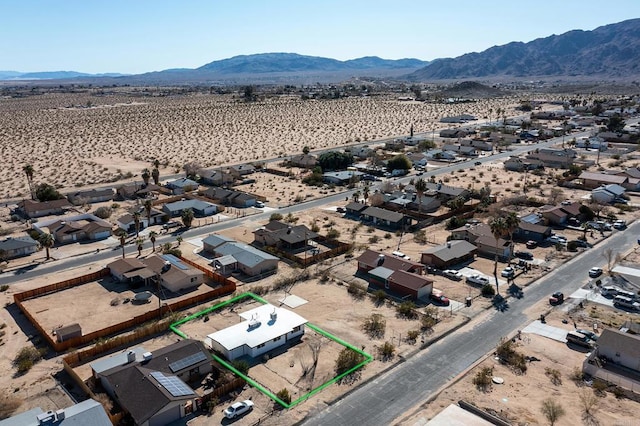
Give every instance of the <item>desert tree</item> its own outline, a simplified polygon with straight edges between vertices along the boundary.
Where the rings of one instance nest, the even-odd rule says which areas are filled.
[[[149,238],[152,244],[153,252],[155,252],[155,245],[157,234],[155,231],[151,231],[149,234]]]
[[[553,399],[549,398],[549,399],[544,400],[542,404],[541,411],[545,417],[549,422],[551,426],[553,426],[557,420],[565,414],[564,408],[557,402]]]
[[[370,187],[369,182],[366,182],[363,188],[362,193],[363,198],[364,200],[365,205],[369,196],[370,191]]]
[[[151,224],[151,214],[153,206],[153,201],[151,200],[145,200],[144,204],[144,208],[147,216],[147,226],[150,226]]]
[[[144,239],[143,237],[140,237],[136,239],[137,248],[138,252],[138,257],[140,257],[143,249],[143,245]]]
[[[151,177],[150,171],[146,168],[142,170],[141,178],[142,178],[145,185],[148,185]]]
[[[514,244],[513,235],[518,229],[520,222],[520,220],[515,212],[510,212],[504,217],[505,229],[509,235],[510,239],[509,255],[508,258],[510,264],[513,253]]]
[[[506,224],[504,218],[500,217],[495,217],[490,219],[489,226],[493,235],[495,239],[495,244],[494,269],[493,273],[494,275],[496,286],[496,294],[500,295],[499,294],[498,271],[497,272],[498,264],[498,259],[499,255],[498,250],[498,246],[499,240],[506,231]]]
[[[154,181],[155,186],[156,185],[159,185],[159,177],[160,175],[158,167],[154,167],[151,172],[151,175]],[[157,161],[159,160],[154,160]]]
[[[32,165],[30,164],[26,164],[28,165],[23,166],[23,171],[26,175],[27,181],[29,188],[31,199],[34,199],[34,192],[33,183],[34,169]]]
[[[139,235],[140,228],[141,226],[141,222],[140,217],[141,215],[139,211],[137,211],[133,213],[136,235],[136,239]]]
[[[422,200],[423,196],[427,189],[427,183],[424,179],[420,178],[415,182],[415,184],[414,185],[418,201],[418,205],[419,215],[421,214],[422,204]]]
[[[124,260],[125,256],[125,252],[126,238],[127,235],[125,231],[124,230],[120,230],[118,234],[120,244],[122,251],[122,257]]]
[[[50,260],[50,248],[53,247],[55,241],[53,236],[49,233],[44,233],[39,236],[38,242],[45,248],[46,252],[46,260]]]

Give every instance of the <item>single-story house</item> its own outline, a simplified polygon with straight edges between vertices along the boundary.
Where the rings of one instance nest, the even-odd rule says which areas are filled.
[[[613,363],[640,373],[640,336],[616,330],[608,329],[604,329],[599,337],[597,341],[597,351],[599,356],[603,356]]]
[[[235,178],[240,178],[249,174],[251,174],[255,172],[256,171],[255,167],[251,164],[241,164],[237,165],[234,165],[229,167],[229,173]]]
[[[116,188],[116,198],[123,200],[127,199],[146,198],[154,196],[154,193],[160,192],[160,187],[154,184],[146,184],[141,181],[139,182],[134,182],[126,183]]]
[[[202,192],[203,195],[219,204],[226,205],[230,205],[241,208],[254,206],[257,200],[255,196],[244,192],[226,189],[217,187],[214,187]]]
[[[374,152],[374,151],[371,147],[367,146],[358,146],[356,147],[351,147],[350,150],[351,154],[355,157],[359,158],[360,159],[365,159],[371,156]]]
[[[587,188],[593,189],[603,185],[615,184],[620,186],[627,187],[628,182],[630,178],[625,175],[609,174],[603,173],[599,173],[583,171],[578,178],[583,181],[583,185]],[[637,181],[639,180],[636,178],[631,178]]]
[[[472,139],[463,139],[460,141],[460,145],[464,146],[468,146],[484,151],[493,151],[493,147],[492,144],[482,140]]]
[[[574,202],[562,202],[561,204],[554,206],[543,206],[539,211],[543,218],[551,225],[565,226],[570,218],[576,218],[581,214],[580,211],[581,204]]]
[[[422,197],[418,197],[414,194],[411,202],[406,206],[410,209],[417,212],[427,213],[434,212],[439,209],[442,203],[437,198],[424,195]]]
[[[210,169],[199,169],[198,173],[203,184],[219,186],[227,185],[233,183],[234,179],[232,175],[229,172],[218,169],[212,168]]]
[[[95,203],[108,201],[113,200],[114,196],[114,192],[112,188],[107,188],[105,189],[95,189],[84,191],[80,191],[73,194],[68,195],[67,197],[70,202],[75,205],[81,205],[87,203]]]
[[[199,184],[195,181],[187,178],[180,178],[166,183],[166,187],[172,190],[172,194],[181,194],[197,190],[199,188]]]
[[[552,233],[552,229],[550,227],[537,224],[530,223],[525,221],[520,221],[518,227],[513,234],[514,239],[517,239],[523,241],[527,241],[531,240],[539,242],[544,240],[550,237]]]
[[[63,409],[44,411],[39,407],[14,415],[4,420],[0,420],[0,426],[77,426],[81,425],[102,426],[111,426],[112,423],[105,410],[102,404],[92,399],[88,399],[79,403]]]
[[[393,229],[401,229],[406,225],[411,225],[411,218],[401,213],[384,209],[377,207],[373,207],[369,206],[361,212],[361,218],[363,221],[370,222],[374,225],[386,227]]]
[[[128,233],[135,232],[135,218],[134,214],[128,213],[120,217],[116,221],[116,225],[121,229]],[[140,213],[139,218],[139,231],[144,229],[149,226],[147,215],[143,213]]]
[[[615,184],[609,184],[593,189],[591,193],[591,197],[593,201],[603,204],[612,203],[617,199],[621,197],[625,192],[625,188],[619,185]]]
[[[346,214],[351,216],[358,217],[359,217],[362,211],[368,207],[366,204],[358,202],[349,202],[345,207]]]
[[[165,425],[176,421],[195,411],[198,394],[186,383],[198,379],[212,371],[210,356],[200,341],[186,339],[152,352],[145,352],[141,361],[133,354],[131,361],[123,365],[118,365],[99,374],[101,384],[109,396],[115,400],[132,418],[137,426],[150,426]]]
[[[323,181],[330,184],[341,185],[346,185],[350,183],[354,179],[359,180],[361,176],[365,174],[363,172],[347,170],[348,171],[328,172],[323,173]]]
[[[293,250],[303,248],[307,246],[309,242],[317,238],[318,234],[312,231],[304,225],[297,225],[293,226],[279,221],[271,221],[264,226],[258,229],[253,232],[254,236],[254,243],[258,245],[276,247],[288,250]]]
[[[554,168],[561,168],[565,169],[574,164],[576,156],[575,151],[568,149],[556,149],[558,150],[550,149],[542,149],[526,154],[526,159],[531,160],[539,160],[545,167]]]
[[[444,244],[429,248],[421,253],[421,263],[434,266],[440,269],[446,269],[452,266],[468,261],[473,260],[475,255],[477,252],[477,247],[471,243],[465,240],[451,240]]]
[[[317,159],[314,155],[308,154],[301,154],[292,156],[290,160],[290,164],[295,167],[306,168],[311,169],[315,167],[317,163]]]
[[[386,254],[382,252],[375,251],[367,249],[357,258],[358,266],[357,272],[361,274],[366,274],[371,270],[378,267],[383,266],[394,271],[399,270],[420,274],[424,274],[425,267],[423,264],[395,256]]]
[[[219,331],[208,335],[204,340],[205,345],[213,350],[218,352],[230,361],[246,356],[253,358],[257,357],[291,342],[298,342],[304,334],[307,320],[296,313],[270,304],[265,304],[239,314],[243,321]]]
[[[197,287],[204,282],[204,273],[200,269],[194,268],[181,261],[179,258],[169,254],[156,254],[141,260],[133,259],[119,259],[107,265],[111,272],[112,276],[120,281],[135,284],[145,283],[143,285],[154,284],[158,281],[160,285],[173,292],[178,292],[182,290]]]
[[[540,169],[545,167],[543,161],[534,159],[515,157],[517,156],[512,156],[504,162],[504,166],[506,170],[513,171],[522,171]]]
[[[163,212],[172,217],[180,216],[183,210],[187,210],[189,209],[193,210],[195,216],[203,217],[212,215],[217,213],[217,207],[215,204],[195,199],[188,199],[185,200],[168,203],[163,206]]]
[[[469,195],[469,191],[467,189],[445,185],[441,183],[430,182],[426,182],[427,191],[424,193],[428,196],[433,196],[440,200],[445,202],[458,197],[466,197]]]
[[[428,162],[428,158],[426,154],[422,152],[415,152],[417,153],[412,153],[407,155],[414,167],[424,167],[426,166]]]
[[[510,242],[502,238],[498,238],[497,244],[488,224],[482,223],[477,224],[468,224],[462,227],[452,230],[451,235],[451,240],[464,240],[468,241],[476,246],[479,254],[490,257],[497,255],[501,258],[508,258],[510,253],[511,247]]]
[[[437,160],[448,161],[453,161],[457,159],[456,153],[452,151],[448,151],[440,149],[429,149],[425,154],[427,159],[434,160],[439,161]]]
[[[203,250],[211,253],[215,253],[215,249],[223,244],[230,242],[235,242],[235,240],[229,237],[223,235],[215,234],[210,234],[202,240],[203,246]]]
[[[466,146],[455,144],[446,144],[441,148],[446,151],[451,151],[466,156],[478,156],[478,153],[475,147],[470,146]]]
[[[383,266],[380,266],[368,271],[368,280],[371,285],[384,289],[399,297],[409,297],[415,300],[428,298],[432,291],[433,287],[433,280],[425,276],[401,270],[395,270],[387,268]]]
[[[71,208],[72,206],[67,199],[60,199],[42,202],[31,200],[24,200],[18,203],[18,210],[25,216],[29,218],[37,218],[50,215],[55,215],[64,213],[64,211]]]
[[[467,131],[463,129],[444,129],[439,132],[439,136],[443,138],[462,138],[468,135]]]
[[[249,245],[243,243],[232,241],[234,242],[227,242],[217,246],[214,250],[215,255],[219,256],[212,261],[212,263],[215,269],[226,275],[236,270],[238,270],[249,276],[255,276],[275,271],[278,267],[279,258]]]
[[[86,240],[101,240],[109,237],[112,233],[112,225],[106,221],[94,216],[91,218],[67,218],[64,220],[60,220],[47,224],[43,223],[39,225],[40,229],[46,227],[54,238],[56,242],[63,243],[69,243]],[[81,215],[84,216],[91,216],[93,215]]]
[[[39,247],[39,243],[28,236],[23,237],[10,237],[0,242],[0,250],[4,252],[3,259],[11,259],[24,256],[27,256],[37,251]]]

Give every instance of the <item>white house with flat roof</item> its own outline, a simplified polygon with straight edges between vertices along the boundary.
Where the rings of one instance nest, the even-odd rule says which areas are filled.
[[[231,361],[244,356],[257,357],[269,351],[298,339],[304,334],[304,327],[308,320],[293,312],[267,303],[256,308],[246,311],[239,315],[244,320],[239,323],[209,335],[204,340],[205,346],[218,352]]]

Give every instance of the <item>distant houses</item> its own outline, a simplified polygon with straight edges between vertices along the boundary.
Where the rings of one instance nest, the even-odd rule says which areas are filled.
[[[163,206],[163,212],[172,217],[180,216],[184,210],[191,209],[194,213],[195,216],[204,217],[212,215],[217,213],[217,205],[196,199],[186,199],[184,200],[168,203]]]
[[[47,201],[43,202],[31,200],[24,200],[18,203],[18,210],[26,217],[31,219],[51,215],[57,215],[62,214],[73,206],[71,204],[67,199],[59,199],[57,200]]]
[[[215,270],[222,275],[227,276],[234,272],[239,271],[251,277],[275,272],[278,268],[279,258],[256,248],[221,235],[216,234],[212,234],[203,239],[203,249],[207,252],[214,254],[215,257],[211,263]]]
[[[39,243],[28,236],[22,237],[11,237],[0,241],[0,250],[2,251],[4,259],[11,259],[19,257],[27,256],[37,251],[39,247]]]
[[[169,254],[156,254],[141,260],[129,258],[119,259],[107,265],[112,276],[119,281],[129,283],[132,287],[136,287],[155,284],[161,285],[168,290],[174,292],[197,287],[204,282],[204,273],[199,269],[194,268],[181,261],[179,258]]]

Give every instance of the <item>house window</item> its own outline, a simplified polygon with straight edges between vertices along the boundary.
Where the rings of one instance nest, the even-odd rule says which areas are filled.
[[[265,346],[265,345],[266,344],[262,343],[258,345],[257,346],[258,350],[259,349]]]
[[[193,282],[197,281],[197,277],[192,277],[191,280],[191,282]]]
[[[293,328],[292,332],[297,332],[301,330],[301,327],[299,326],[297,326]]]
[[[275,338],[274,337],[273,342],[276,342],[280,340],[282,336],[279,336]]]
[[[389,282],[387,281],[385,281],[385,289],[389,289]]]

